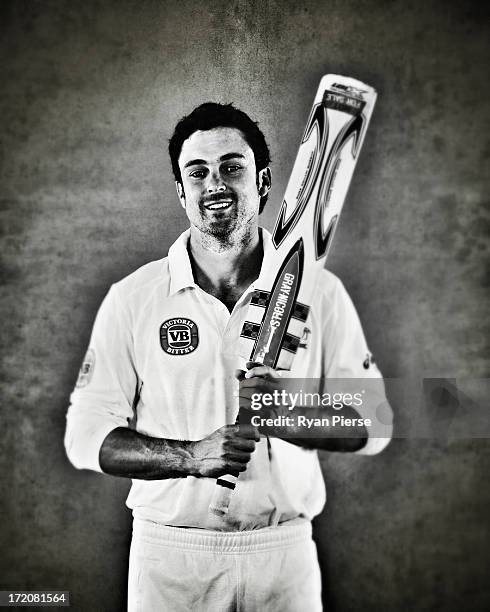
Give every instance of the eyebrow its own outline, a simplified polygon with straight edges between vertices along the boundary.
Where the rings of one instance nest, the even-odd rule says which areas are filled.
[[[236,158],[245,159],[244,155],[236,152],[232,152],[224,155],[220,157],[220,161],[225,161]],[[184,165],[184,169],[194,165],[202,165],[207,163],[206,160],[200,159],[193,159],[195,160],[191,160]]]

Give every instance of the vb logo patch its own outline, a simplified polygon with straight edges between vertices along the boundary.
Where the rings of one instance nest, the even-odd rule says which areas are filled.
[[[81,367],[79,373],[76,385],[77,388],[82,388],[89,384],[92,377],[95,366],[95,351],[91,348],[89,348],[85,356]]]
[[[167,354],[174,355],[184,355],[193,352],[197,347],[199,343],[199,337],[197,325],[191,320],[187,318],[173,318],[165,321],[160,328],[160,343],[162,348]]]

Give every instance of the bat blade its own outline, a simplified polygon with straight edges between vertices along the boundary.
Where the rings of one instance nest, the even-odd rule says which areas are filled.
[[[332,74],[322,77],[307,123],[274,229],[272,237],[274,248],[264,259],[259,286],[255,288],[240,338],[239,355],[241,362],[253,361],[281,369],[290,370],[303,333],[318,279],[330,249],[339,218],[376,100],[376,93],[373,88],[352,78]],[[217,487],[209,510],[218,515],[225,515],[237,482],[237,477],[227,475],[218,479],[227,483]],[[281,289],[288,273],[295,275],[294,299],[289,300],[293,292],[288,293],[287,307],[282,317],[277,317],[277,304],[283,305],[285,298]],[[301,254],[295,253],[301,244]]]

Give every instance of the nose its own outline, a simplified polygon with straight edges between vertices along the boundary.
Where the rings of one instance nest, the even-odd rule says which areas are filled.
[[[209,174],[209,178],[208,183],[206,187],[207,192],[211,194],[212,193],[220,193],[226,191],[226,186],[219,172],[216,171]]]

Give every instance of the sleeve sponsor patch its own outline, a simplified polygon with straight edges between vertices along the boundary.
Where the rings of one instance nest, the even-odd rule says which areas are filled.
[[[95,351],[91,348],[89,348],[85,356],[81,367],[79,373],[76,385],[76,388],[82,388],[86,386],[90,383],[94,371],[95,365]]]
[[[363,363],[363,364],[364,369],[369,369],[371,364],[374,364],[375,362],[373,355],[371,353],[367,353],[366,357]]]

